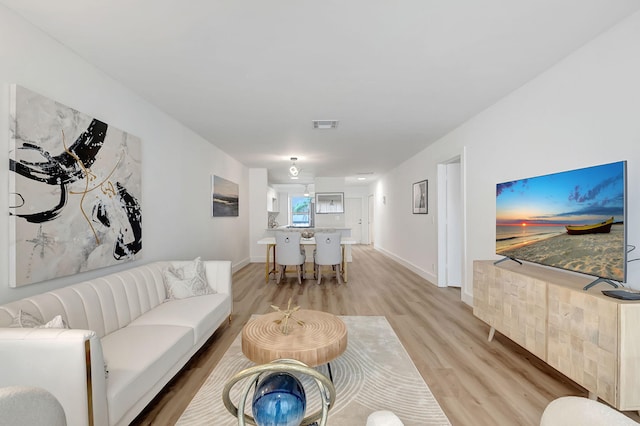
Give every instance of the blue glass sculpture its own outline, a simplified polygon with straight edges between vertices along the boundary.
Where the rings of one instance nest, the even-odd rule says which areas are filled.
[[[299,426],[304,418],[306,406],[306,398],[304,389],[300,381],[294,376],[285,372],[278,372],[270,374],[261,380],[255,391],[252,404],[252,411],[255,422],[259,426]]]

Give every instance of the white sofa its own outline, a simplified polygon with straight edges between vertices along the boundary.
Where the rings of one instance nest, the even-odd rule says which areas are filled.
[[[51,392],[62,404],[69,425],[125,425],[131,422],[209,338],[219,326],[229,319],[232,312],[231,263],[227,261],[204,261],[208,285],[217,293],[167,301],[162,272],[171,264],[179,266],[184,262],[156,262],[16,301],[0,306],[0,386],[37,386]],[[21,310],[48,321],[60,314],[70,329],[8,328]]]

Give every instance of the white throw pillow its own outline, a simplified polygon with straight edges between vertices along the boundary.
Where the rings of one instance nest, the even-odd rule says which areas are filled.
[[[54,328],[59,329],[63,328],[65,329],[69,328],[65,321],[63,319],[61,315],[58,315],[48,322],[45,323],[42,319],[21,309],[18,314],[13,320],[9,327],[14,328]]]
[[[204,265],[199,256],[192,262],[180,266],[172,265],[164,270],[164,278],[167,295],[167,300],[180,299],[209,294],[214,294],[215,292],[208,284],[205,273]]]
[[[36,328],[58,328],[56,329],[64,328],[68,328],[68,327],[64,320],[63,320],[61,315],[57,315],[51,320],[45,324],[41,325]]]

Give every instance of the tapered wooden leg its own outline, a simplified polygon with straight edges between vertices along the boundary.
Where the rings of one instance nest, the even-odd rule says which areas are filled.
[[[342,246],[342,280],[345,284],[349,281],[349,277],[347,275],[348,266],[347,257],[344,255],[346,248],[345,246]]]
[[[495,333],[495,327],[492,326],[490,329],[488,337],[488,342],[491,342],[493,340]]]
[[[265,281],[267,284],[269,280],[270,268],[270,248],[272,248],[268,245],[267,244],[266,255],[265,275]]]
[[[338,283],[338,284],[342,284],[341,275],[341,267],[338,263],[338,265],[336,265],[336,275]]]
[[[345,248],[343,245],[342,250],[342,271],[344,284],[348,282],[348,262],[346,261],[345,252]]]

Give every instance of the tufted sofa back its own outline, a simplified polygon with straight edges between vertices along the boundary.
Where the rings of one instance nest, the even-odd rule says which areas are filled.
[[[147,264],[98,278],[19,300],[0,306],[0,327],[8,327],[21,309],[40,318],[47,322],[60,313],[71,329],[93,330],[100,338],[127,325],[141,315],[163,302],[167,298],[163,280],[163,271],[170,263],[165,261]]]

